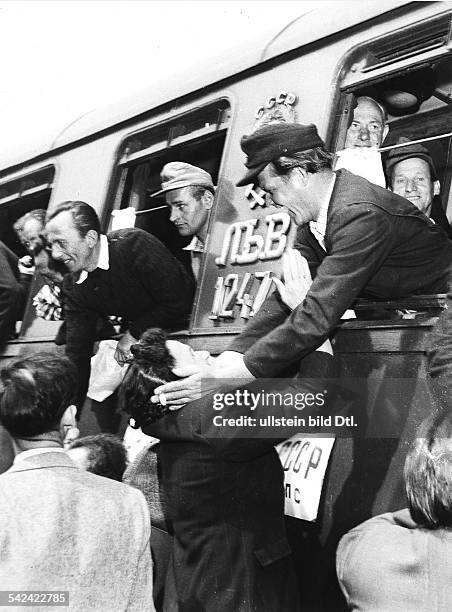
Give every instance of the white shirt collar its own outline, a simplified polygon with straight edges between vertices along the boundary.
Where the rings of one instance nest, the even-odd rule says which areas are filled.
[[[314,236],[321,245],[324,250],[325,246],[324,240],[326,231],[328,210],[330,202],[336,179],[335,173],[332,180],[325,197],[324,201],[321,206],[317,220],[309,222],[310,229]]]
[[[204,252],[204,244],[195,234],[192,239],[190,243],[185,247],[181,250],[187,251],[198,252]]]
[[[50,452],[65,453],[64,449],[60,447],[40,447],[31,449],[21,452],[15,456],[13,463],[15,465],[25,460],[30,457]]]
[[[99,238],[100,246],[98,260],[96,268],[99,268],[103,270],[109,270],[109,255],[108,240],[106,235],[101,234]],[[82,270],[76,283],[77,284],[81,284],[85,281],[89,274],[86,270]]]

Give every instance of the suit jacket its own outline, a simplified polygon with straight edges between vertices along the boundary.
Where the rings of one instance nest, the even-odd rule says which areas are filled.
[[[352,530],[342,538],[337,551],[337,570],[339,581],[350,610],[388,612],[450,612],[452,608],[452,531],[448,529],[440,529],[432,530],[421,527],[411,519],[409,511],[405,509],[397,512],[384,514],[370,519]]]
[[[279,403],[271,408],[258,405],[253,413],[238,403],[216,411],[213,407],[213,395],[185,405],[182,410],[170,413],[146,428],[145,433],[160,438],[161,442],[153,450],[157,455],[160,492],[174,536],[172,557],[165,592],[164,611],[205,612],[230,611],[245,612],[298,611],[298,595],[290,550],[285,531],[284,510],[283,469],[273,446],[276,442],[291,436],[301,428],[291,426],[259,427],[259,417],[270,414],[278,417],[304,415],[304,412]],[[331,376],[334,365],[332,357],[325,353],[315,352],[304,360],[298,378],[282,380],[278,389],[271,383],[270,390],[291,393],[323,393],[328,385],[325,376]],[[213,417],[237,418],[244,415],[257,417],[256,427],[223,427],[213,424]],[[246,388],[257,393],[263,389],[263,381],[257,381]],[[325,412],[326,402],[320,409]],[[135,475],[135,482],[142,480]]]
[[[271,296],[265,305],[249,323],[242,334],[232,342],[230,349],[245,353],[245,364],[255,377],[268,377],[278,373],[316,348],[329,336],[345,311],[358,296],[378,300],[391,300],[411,295],[446,292],[452,258],[452,246],[443,230],[408,201],[345,170],[339,170],[328,210],[325,239],[326,255],[321,254],[321,248],[307,244],[299,245],[300,250],[317,273],[304,301],[289,315],[276,296]]]
[[[90,364],[98,317],[113,315],[122,317],[126,327],[137,340],[143,331],[151,327],[161,327],[165,329],[181,329],[186,325],[191,310],[194,290],[194,279],[158,239],[143,230],[133,228],[111,232],[108,236],[109,270],[96,268],[82,284],[76,284],[77,277],[66,275],[63,287],[67,332],[66,353],[79,369],[79,383],[78,401],[80,406],[86,393],[89,378]]]
[[[142,494],[129,486],[81,470],[62,452],[47,452],[23,459],[0,476],[0,582],[3,590],[69,591],[69,610],[84,612],[88,610],[101,610],[107,612],[114,610],[154,610],[152,598],[152,564],[150,548],[150,523],[148,509]]]

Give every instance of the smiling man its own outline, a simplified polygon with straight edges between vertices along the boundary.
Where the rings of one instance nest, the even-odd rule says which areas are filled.
[[[157,238],[139,229],[134,228],[115,231],[107,235],[101,234],[99,220],[94,209],[85,202],[69,201],[60,204],[49,215],[45,229],[48,242],[54,259],[63,263],[71,273],[65,277],[63,288],[67,328],[66,337],[66,353],[78,367],[80,387],[78,397],[79,409],[86,393],[97,317],[113,315],[122,317],[125,331],[118,345],[115,357],[120,364],[128,358],[130,345],[135,343],[144,329],[156,324],[168,330],[181,329],[186,324],[191,309],[194,286],[193,280],[183,267]]]
[[[389,183],[393,192],[407,199],[444,229],[448,236],[452,239],[452,231],[441,202],[440,193],[440,183],[432,156],[426,147],[419,143],[413,144],[405,137],[400,137],[397,144],[402,146],[391,150],[388,156],[386,167]]]
[[[191,253],[191,260],[193,272],[196,278],[198,277],[206,240],[209,215],[213,205],[215,189],[210,174],[201,168],[197,167],[185,162],[175,161],[165,165],[161,172],[161,181],[162,189],[152,195],[152,197],[164,194],[168,206],[170,210],[170,220],[175,226],[181,236],[192,237],[191,243],[184,249]]]

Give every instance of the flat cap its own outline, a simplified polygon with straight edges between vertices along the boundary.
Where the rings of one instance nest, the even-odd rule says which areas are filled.
[[[249,170],[244,177],[237,182],[237,187],[253,183],[260,172],[271,162],[279,157],[308,150],[317,147],[323,147],[324,143],[318,134],[316,126],[312,124],[306,125],[291,123],[274,123],[265,125],[248,136],[243,136],[241,140],[241,148],[247,156],[246,166]]]
[[[161,189],[151,195],[152,198],[168,191],[185,187],[196,185],[213,188],[214,187],[211,175],[203,169],[185,162],[174,161],[166,164],[162,169],[161,174]]]
[[[431,172],[431,177],[433,181],[437,180],[437,174],[433,159],[428,149],[421,144],[408,144],[405,146],[390,150],[388,155],[386,165],[386,174],[390,177],[393,171],[395,165],[402,161],[413,158],[419,158],[424,160],[429,164]],[[401,136],[396,144],[410,143],[409,139],[403,136]]]

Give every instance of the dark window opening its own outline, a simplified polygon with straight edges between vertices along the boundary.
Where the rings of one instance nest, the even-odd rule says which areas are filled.
[[[229,106],[226,101],[220,100],[213,104],[132,137],[125,142],[124,149],[120,164],[123,168],[116,195],[115,210],[134,207],[136,214],[135,226],[151,233],[161,240],[174,255],[189,269],[191,265],[190,254],[182,249],[191,242],[191,237],[180,236],[176,228],[170,220],[170,212],[166,205],[165,196],[150,197],[161,188],[160,173],[165,164],[172,161],[188,162],[205,170],[211,174],[214,184],[217,185],[219,172],[226,135],[226,127],[230,117]]]

